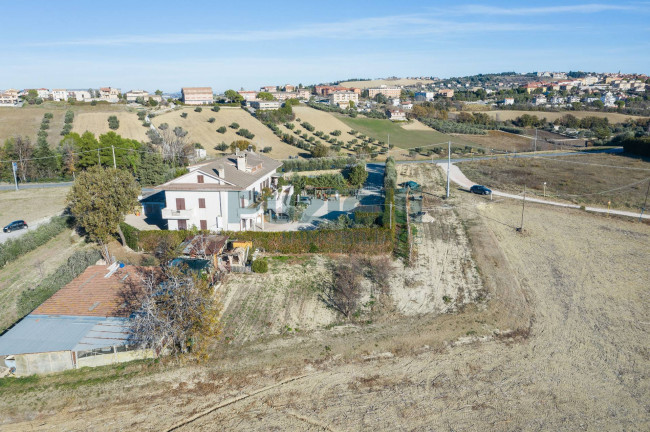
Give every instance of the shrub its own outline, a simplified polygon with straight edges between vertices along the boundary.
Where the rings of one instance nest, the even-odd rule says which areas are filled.
[[[234,122],[230,124],[229,127],[233,129],[239,129],[240,125],[238,123]]]
[[[229,147],[225,142],[222,142],[222,143],[215,146],[214,149],[220,151],[227,151]]]
[[[220,127],[216,130],[218,133],[225,134],[227,130],[225,126],[222,126]]]
[[[89,266],[98,261],[101,257],[100,252],[96,249],[86,249],[77,251],[62,265],[52,274],[43,279],[34,289],[29,289],[22,292],[18,300],[17,311],[20,318],[28,314],[41,304],[48,299],[60,289],[82,273]]]
[[[214,123],[216,119],[214,117],[210,117],[208,120],[209,123]]]
[[[188,114],[185,112],[183,112],[180,116],[183,118],[187,118]]]
[[[253,139],[255,135],[245,128],[242,128],[235,133],[248,139]]]
[[[268,270],[268,263],[266,259],[257,259],[252,262],[252,266],[251,267],[253,272],[258,273],[266,273]]]
[[[309,123],[307,122],[300,123],[302,124],[300,125],[305,129],[311,132],[313,132],[315,129],[315,127]]]
[[[123,233],[128,247],[135,251],[139,250],[138,240],[138,236],[139,230],[136,228],[124,222],[120,222],[120,227]]]
[[[220,111],[220,107],[216,105],[212,107],[211,110],[211,111],[215,112],[219,112]]]
[[[202,112],[202,108],[201,107],[197,107],[193,110],[196,112]]]
[[[48,119],[52,119],[53,117],[53,113],[48,112],[44,114],[44,118]]]
[[[50,222],[43,224],[34,230],[26,233],[18,238],[8,240],[0,245],[0,269],[9,262],[15,260],[21,256],[37,248],[46,243],[57,235],[64,231],[68,225],[68,217],[64,216],[59,216],[51,219]]]
[[[108,124],[110,129],[115,130],[119,128],[119,122],[118,118],[114,115],[108,117]]]
[[[138,119],[142,121],[144,120],[146,116],[146,112],[144,111],[138,111],[137,113]]]

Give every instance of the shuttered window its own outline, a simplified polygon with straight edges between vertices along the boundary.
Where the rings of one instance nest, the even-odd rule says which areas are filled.
[[[202,209],[206,208],[205,199],[206,198],[200,198],[198,199],[199,207],[199,208],[203,208]]]
[[[203,230],[207,230],[207,221],[205,220],[200,220],[200,229]]]
[[[197,175],[197,182],[200,183],[204,183],[204,176],[202,175]]]

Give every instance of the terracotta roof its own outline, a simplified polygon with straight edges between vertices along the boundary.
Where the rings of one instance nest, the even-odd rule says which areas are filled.
[[[105,265],[95,265],[89,267],[80,275],[57,292],[33,311],[31,315],[55,315],[109,317],[120,317],[129,316],[128,312],[123,309],[125,288],[129,287],[129,283],[137,285],[141,284],[146,272],[145,268],[134,266],[126,266],[117,270],[111,277],[105,277],[109,272]]]

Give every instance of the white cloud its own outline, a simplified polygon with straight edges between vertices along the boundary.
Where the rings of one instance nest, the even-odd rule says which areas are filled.
[[[462,14],[491,15],[514,15],[518,16],[547,14],[564,13],[595,13],[611,11],[620,11],[639,10],[638,6],[615,4],[590,3],[588,4],[566,5],[534,7],[506,8],[496,6],[474,5],[465,5],[451,10],[451,12]]]
[[[338,39],[343,40],[391,38],[389,39],[400,39],[431,35],[441,35],[489,32],[528,31],[551,30],[552,25],[527,25],[516,23],[501,23],[459,22],[436,19],[426,15],[397,15],[324,23],[315,23],[293,29],[278,29],[243,31],[232,31],[160,34],[156,35],[122,35],[103,37],[29,43],[23,45],[32,47],[75,46],[111,46],[173,44],[187,44],[207,42],[255,42],[279,40],[312,39]]]

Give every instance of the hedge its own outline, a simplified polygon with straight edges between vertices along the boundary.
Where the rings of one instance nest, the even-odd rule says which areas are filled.
[[[256,273],[266,273],[268,270],[268,263],[266,259],[257,259],[252,262],[252,271]]]
[[[69,216],[58,216],[53,218],[48,222],[41,225],[33,231],[30,231],[17,238],[8,240],[0,245],[0,269],[9,262],[17,259],[21,256],[41,246],[62,232],[67,228]]]
[[[231,240],[252,241],[254,248],[259,248],[271,253],[279,253],[294,254],[318,252],[323,253],[338,253],[379,254],[390,253],[393,247],[392,234],[388,229],[374,227],[372,228],[354,228],[338,230],[324,230],[277,232],[246,231],[242,232],[223,232],[222,234],[228,236]],[[152,230],[139,232],[139,244],[145,252],[154,252],[156,247],[163,238],[169,241],[170,246],[177,247],[188,238],[196,233],[189,231],[162,231]]]
[[[52,274],[43,279],[34,289],[29,289],[22,292],[18,300],[17,311],[20,318],[28,314],[49,298],[60,289],[82,273],[89,266],[101,259],[101,253],[96,249],[87,249],[77,251],[63,264]]]
[[[138,229],[124,222],[120,222],[120,227],[125,238],[128,247],[135,251],[139,249],[138,239],[138,235],[139,231]]]

